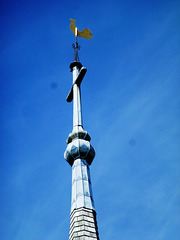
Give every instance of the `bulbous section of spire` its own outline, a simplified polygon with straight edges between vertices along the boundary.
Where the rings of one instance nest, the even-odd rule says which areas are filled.
[[[64,156],[64,157],[68,163],[72,166],[74,161],[75,160],[79,158],[81,159],[85,159],[89,166],[92,162],[95,156],[95,151],[93,147],[91,146],[90,142],[84,139],[75,138],[77,139],[73,139],[73,141],[69,143],[65,151]]]

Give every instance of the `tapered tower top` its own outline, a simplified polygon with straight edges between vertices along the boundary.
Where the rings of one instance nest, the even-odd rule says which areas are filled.
[[[72,166],[75,157],[74,152],[78,152],[77,156],[79,156],[84,159],[86,159],[87,163],[90,165],[92,162],[95,155],[95,151],[93,147],[89,144],[91,139],[88,133],[83,128],[82,110],[81,105],[81,83],[87,71],[88,70],[84,67],[82,65],[78,60],[79,59],[78,54],[79,46],[77,41],[78,37],[86,37],[84,38],[89,39],[93,36],[92,35],[91,31],[87,29],[83,29],[81,33],[75,25],[75,20],[71,19],[70,18],[71,23],[70,27],[71,31],[75,34],[75,44],[73,44],[75,55],[74,61],[70,64],[70,71],[72,72],[73,78],[73,83],[68,95],[66,99],[68,103],[69,102],[73,101],[73,129],[72,133],[70,133],[68,137],[67,142],[69,144],[65,152],[65,158],[70,164]],[[72,151],[72,145],[75,149],[77,149]],[[78,141],[74,141],[75,139],[79,139]],[[76,142],[76,146],[74,145]]]
[[[75,53],[74,59],[70,66],[70,70],[73,76],[73,83],[70,91],[67,97],[67,102],[71,102],[73,99],[73,130],[69,135],[67,141],[68,146],[65,151],[64,156],[67,161],[72,167],[72,185],[71,208],[71,220],[70,227],[69,240],[89,239],[99,240],[98,228],[97,227],[96,214],[95,210],[91,184],[90,171],[89,167],[93,160],[95,155],[95,151],[90,142],[91,139],[88,133],[83,128],[82,114],[81,105],[81,88],[80,90],[81,83],[87,71],[87,70],[79,61],[78,53],[79,47],[77,40],[78,37],[84,37],[89,40],[92,36],[91,31],[87,29],[83,29],[81,33],[75,25],[75,20],[71,19],[71,24],[70,26],[71,30],[75,35],[75,43],[73,46]]]

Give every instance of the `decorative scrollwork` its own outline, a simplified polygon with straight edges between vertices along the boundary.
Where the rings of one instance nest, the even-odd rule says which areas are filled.
[[[74,44],[73,42],[72,47],[73,49],[77,48],[75,49],[80,50],[81,47],[80,46],[77,42],[77,44]],[[77,46],[76,47],[76,45],[77,45]]]

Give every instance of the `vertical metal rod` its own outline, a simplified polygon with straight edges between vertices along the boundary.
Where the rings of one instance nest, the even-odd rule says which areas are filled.
[[[75,60],[77,63],[77,54],[78,48],[77,35],[77,26],[75,29]]]

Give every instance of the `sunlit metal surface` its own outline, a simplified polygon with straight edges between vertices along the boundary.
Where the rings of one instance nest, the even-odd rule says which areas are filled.
[[[88,38],[88,40],[93,37],[92,33],[89,29],[85,28],[80,32],[77,28],[75,24],[76,21],[74,19],[70,19],[71,22],[70,27],[70,28],[74,35],[79,37],[83,37],[87,40]]]

